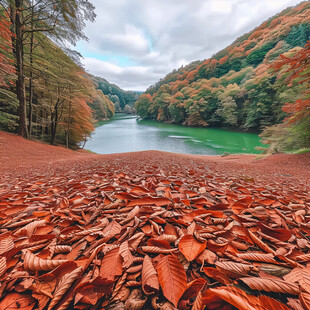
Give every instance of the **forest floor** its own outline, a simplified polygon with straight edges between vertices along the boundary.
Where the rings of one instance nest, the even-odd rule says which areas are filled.
[[[90,170],[103,169],[110,166],[115,167],[119,170],[123,169],[128,172],[154,165],[162,169],[167,169],[167,174],[170,166],[179,166],[185,169],[194,169],[203,170],[209,173],[219,173],[229,177],[240,177],[255,178],[265,180],[287,183],[292,183],[302,188],[310,186],[310,153],[298,154],[277,154],[268,156],[248,155],[208,156],[180,154],[157,151],[150,151],[100,155],[91,153],[85,150],[72,151],[64,148],[27,140],[15,135],[0,131],[0,153],[1,173],[0,178],[5,178],[8,183],[14,183],[16,178],[28,179],[39,175],[48,177],[55,174],[67,174],[76,173],[83,176],[85,169]]]
[[[204,309],[234,309],[301,309],[310,306],[310,271],[307,265],[310,261],[310,154],[278,154],[260,158],[256,155],[203,156],[151,151],[103,155],[93,154],[83,150],[75,151],[27,140],[12,134],[0,132],[0,242],[0,308],[24,305],[24,309],[64,309],[73,304],[76,309],[130,309],[134,305],[136,309]]]

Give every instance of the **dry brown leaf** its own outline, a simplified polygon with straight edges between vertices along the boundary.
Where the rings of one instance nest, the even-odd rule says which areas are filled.
[[[178,302],[184,292],[186,288],[186,283],[187,283],[185,270],[179,261],[175,256],[170,255],[166,256],[162,256],[159,261],[157,268],[159,282],[163,292],[164,296],[177,307]]]
[[[38,227],[47,225],[45,220],[40,220],[38,221],[34,221],[19,229],[13,234],[17,236],[24,235],[25,235],[29,238],[30,238],[36,229]]]
[[[159,285],[157,272],[156,271],[149,256],[145,255],[143,262],[142,271],[142,288],[145,294],[149,295],[150,294],[159,290]]]
[[[57,267],[63,263],[67,261],[65,260],[44,260],[27,250],[23,250],[23,261],[24,267],[26,270],[35,271],[42,271],[40,270],[48,271],[53,269]]]
[[[78,268],[69,273],[68,273],[61,277],[55,289],[54,295],[48,307],[48,310],[49,310],[53,309],[60,300],[71,286],[74,281],[79,277],[80,277],[83,271],[83,267],[78,267]]]
[[[14,310],[18,309],[23,310],[31,310],[35,307],[36,301],[31,296],[27,295],[22,295],[18,293],[13,292],[8,294],[0,301],[0,309],[7,310]]]
[[[290,294],[295,295],[299,295],[299,287],[297,284],[286,281],[280,279],[268,278],[264,278],[249,277],[245,278],[241,278],[240,281],[241,281],[247,285],[252,289],[254,290],[271,292],[280,293]]]
[[[100,276],[108,281],[114,281],[116,276],[118,276],[122,275],[123,271],[122,267],[123,261],[121,256],[119,253],[119,247],[117,247],[108,252],[104,257],[101,263],[100,272]]]
[[[128,241],[126,240],[120,245],[119,252],[123,259],[123,268],[128,268],[132,265],[133,261],[133,257],[129,249]]]
[[[188,234],[183,236],[182,236],[180,241],[179,242],[178,246],[181,252],[186,258],[189,262],[195,259],[206,247],[206,242],[202,243],[196,240],[194,236]]]
[[[238,278],[243,276],[247,276],[250,272],[254,271],[258,272],[259,271],[255,266],[251,265],[244,264],[240,263],[230,262],[219,262],[219,261],[215,263],[215,265],[218,269],[219,268],[231,278]]]
[[[6,263],[7,261],[5,257],[1,257],[0,260],[0,277],[4,274],[7,268],[7,263]]]
[[[9,234],[4,234],[0,235],[0,255],[2,255],[7,252],[13,249],[14,247],[14,242],[12,236]]]

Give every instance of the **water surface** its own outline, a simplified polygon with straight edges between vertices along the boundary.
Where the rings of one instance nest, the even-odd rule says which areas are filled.
[[[85,149],[101,154],[106,154],[137,151],[152,150],[158,150],[178,153],[193,154],[216,155],[226,153],[261,153],[254,148],[261,145],[258,135],[250,133],[234,132],[221,129],[207,128],[198,128],[184,127],[179,125],[165,124],[154,121],[139,120],[134,116],[116,115],[111,121],[105,122],[96,128],[90,139],[85,145]]]

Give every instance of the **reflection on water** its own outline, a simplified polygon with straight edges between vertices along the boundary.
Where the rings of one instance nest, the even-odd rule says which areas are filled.
[[[206,128],[192,128],[175,125],[159,123],[154,121],[139,120],[132,116],[126,116],[118,115],[113,120],[103,123],[101,126],[97,127],[90,140],[86,143],[85,148],[99,154],[105,154],[126,152],[150,150],[158,150],[179,153],[212,155],[223,154],[224,152],[231,153],[259,153],[254,147],[260,146],[259,137],[255,134],[226,131],[222,129]]]

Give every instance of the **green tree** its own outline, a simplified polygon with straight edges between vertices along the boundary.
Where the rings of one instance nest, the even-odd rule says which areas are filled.
[[[142,118],[144,119],[148,119],[153,118],[153,116],[150,112],[149,110],[151,105],[152,100],[152,96],[149,94],[142,94],[139,98],[135,103],[135,107],[138,115]]]
[[[230,96],[228,96],[221,100],[219,107],[216,112],[223,120],[223,124],[233,127],[237,126],[238,122],[237,111],[237,105],[234,99]]]

